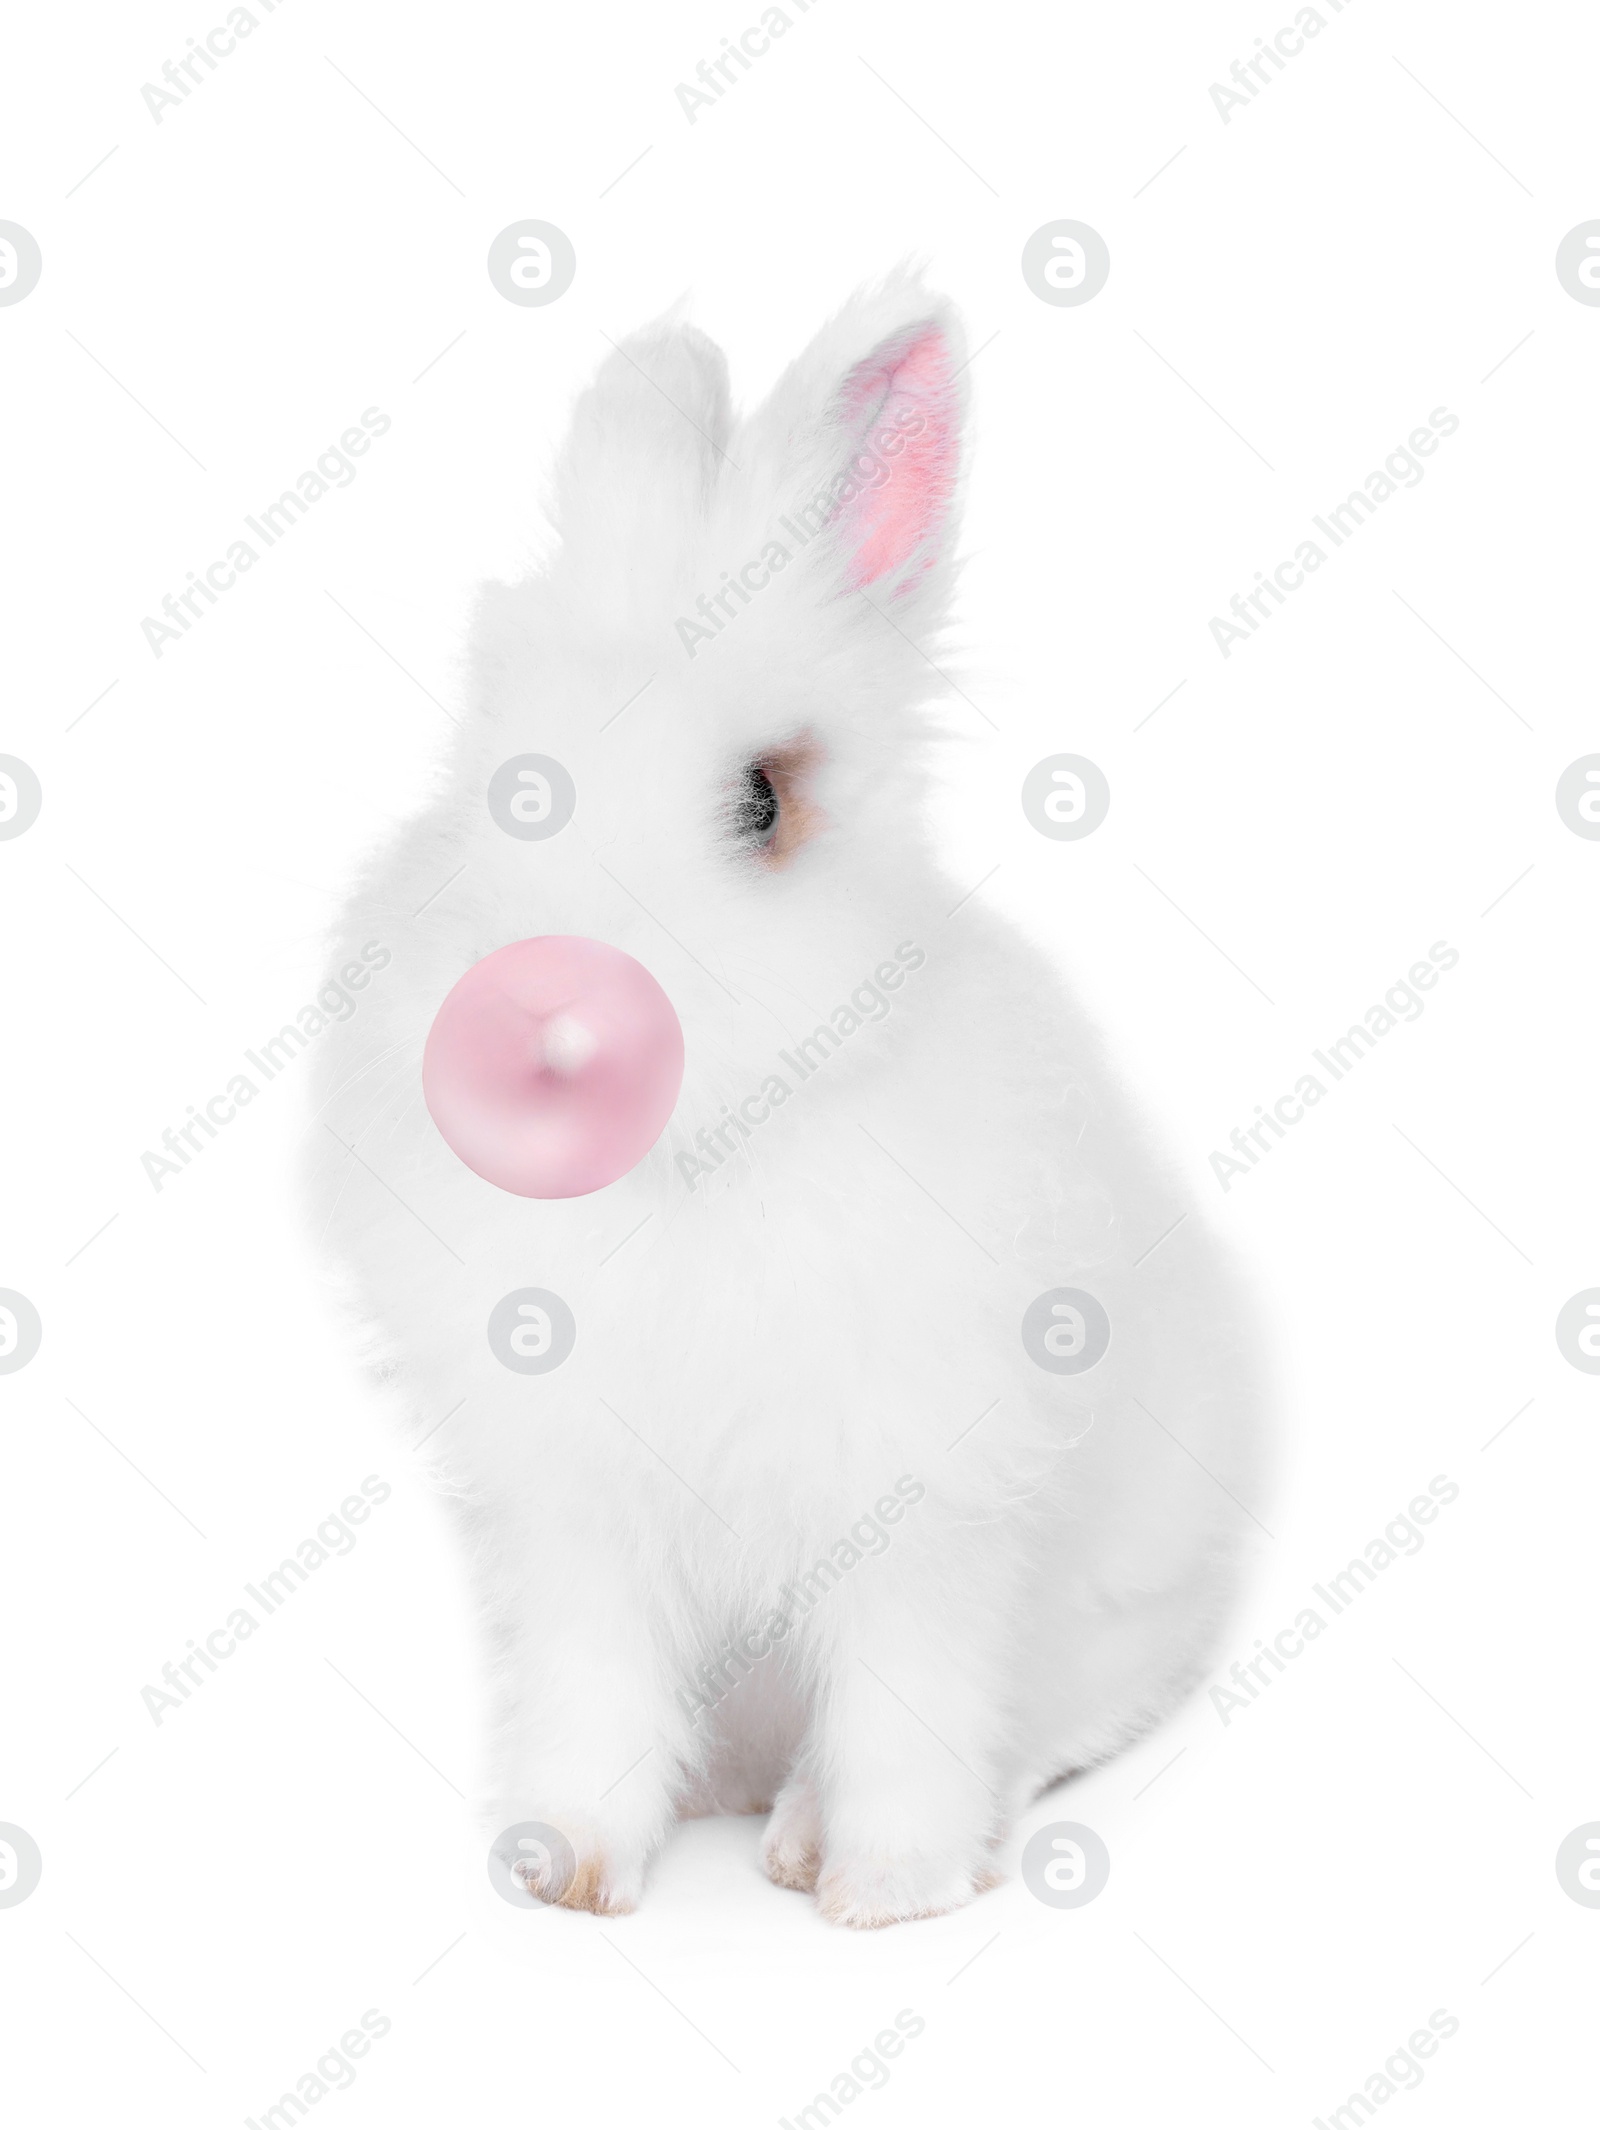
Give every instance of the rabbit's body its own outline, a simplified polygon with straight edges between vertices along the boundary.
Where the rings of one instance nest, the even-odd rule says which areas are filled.
[[[568,1905],[631,1907],[651,1853],[679,1812],[777,1806],[764,1853],[774,1878],[818,1889],[825,1913],[860,1924],[943,1910],[971,1896],[1015,1812],[1053,1777],[1104,1755],[1160,1715],[1193,1676],[1220,1608],[1254,1457],[1255,1358],[1229,1274],[1104,1072],[1098,1044],[1041,958],[937,870],[919,828],[921,652],[941,608],[960,399],[954,324],[911,283],[896,282],[834,323],[758,416],[733,432],[717,357],[682,327],[631,343],[581,405],[563,471],[564,552],[546,578],[486,599],[475,638],[475,710],[442,793],[355,897],[337,963],[377,940],[394,954],[324,1057],[328,1218],[417,1422],[463,1502],[491,1622],[502,1701],[493,1812],[560,1828],[579,1859]],[[673,1123],[639,1167],[591,1197],[535,1202],[496,1191],[449,1153],[419,1099],[420,1050],[440,1001],[470,964],[513,939],[567,932],[602,938],[643,960],[671,994],[685,1027],[687,1074]],[[917,439],[865,507],[846,499],[743,606],[728,596],[692,658],[676,624],[836,467],[841,440],[910,406]],[[506,834],[483,800],[491,773],[524,751],[559,759],[580,795],[572,823],[544,842]],[[546,1374],[513,1373],[492,1350],[485,1325],[501,1297],[529,1286],[558,1293],[578,1326],[571,1355]],[[1023,1343],[1023,1311],[1050,1288],[1087,1289],[1110,1316],[1110,1349],[1083,1374],[1050,1373]],[[727,796],[749,762],[768,762],[791,842],[753,843]]]

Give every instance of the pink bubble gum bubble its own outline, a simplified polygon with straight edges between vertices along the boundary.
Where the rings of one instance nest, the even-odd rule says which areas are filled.
[[[484,957],[455,984],[438,1011],[425,1046],[422,1076],[427,1109],[448,1146],[479,1176],[507,1192],[534,1198],[566,1198],[592,1193],[628,1173],[655,1144],[673,1111],[685,1070],[682,1027],[666,993],[640,963],[616,947],[582,937],[556,936],[517,941]]]

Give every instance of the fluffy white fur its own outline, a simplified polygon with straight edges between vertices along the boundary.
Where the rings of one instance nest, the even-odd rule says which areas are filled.
[[[1012,932],[942,872],[921,820],[936,642],[951,586],[952,496],[929,489],[910,561],[861,588],[848,508],[690,659],[674,625],[776,536],[776,521],[846,467],[870,419],[873,375],[960,450],[963,344],[951,309],[904,274],[850,302],[746,421],[733,421],[722,354],[680,322],[643,331],[609,359],[577,407],[556,483],[560,551],[542,578],[484,591],[474,627],[469,715],[432,798],[366,876],[340,927],[335,969],[376,939],[395,957],[321,1049],[318,1222],[354,1275],[382,1365],[431,1443],[464,1517],[489,1623],[499,1713],[490,1817],[559,1826],[579,1858],[567,1905],[626,1911],[678,1815],[773,1808],[762,1857],[777,1882],[814,1891],[826,1917],[863,1926],[948,1911],[995,1878],[1013,1817],[1056,1777],[1105,1757],[1160,1717],[1194,1678],[1227,1597],[1240,1511],[1255,1488],[1259,1365],[1234,1278],[1054,970]],[[511,940],[569,932],[615,943],[656,973],[682,1017],[688,1065],[678,1109],[656,1149],[619,1183],[576,1201],[525,1201],[479,1180],[443,1144],[420,1099],[421,1049],[439,1002],[471,963]],[[690,1190],[676,1159],[791,1052],[908,940],[927,959],[785,1104]],[[768,867],[735,840],[728,809],[743,763],[808,739],[813,833],[785,866]],[[1114,1325],[1106,1358],[1078,1377],[1044,1373],[1023,1350],[1021,1315],[1042,1289],[1092,1290]],[[543,843],[505,835],[484,804],[491,772],[518,752],[554,755],[576,780],[576,818]],[[508,1372],[485,1338],[492,1305],[523,1285],[559,1292],[579,1326],[571,1358],[542,1377]],[[906,1474],[925,1494],[804,1616],[782,1588],[835,1550]],[[777,1651],[748,1667],[722,1656],[723,1696],[710,1708],[702,1667],[779,1609],[797,1616]],[[937,357],[895,373],[907,346]]]

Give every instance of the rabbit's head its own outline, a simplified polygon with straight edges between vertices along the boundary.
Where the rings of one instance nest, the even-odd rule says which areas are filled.
[[[825,327],[748,420],[734,421],[723,355],[695,328],[668,321],[616,347],[578,404],[555,477],[559,550],[542,578],[485,595],[475,645],[479,724],[461,787],[474,809],[480,952],[507,938],[571,931],[610,941],[641,958],[668,990],[685,1025],[690,1059],[716,1078],[756,1069],[796,1030],[805,1032],[945,907],[922,829],[928,702],[943,692],[931,655],[948,600],[964,399],[962,335],[947,305],[906,274],[861,295]],[[522,753],[553,757],[571,777],[577,800],[571,823],[545,840],[518,840],[485,818],[481,793],[497,766]]]

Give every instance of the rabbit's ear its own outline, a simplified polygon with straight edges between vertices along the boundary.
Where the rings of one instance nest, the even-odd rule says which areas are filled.
[[[946,578],[961,460],[965,402],[964,338],[952,307],[907,273],[857,297],[823,331],[788,372],[750,425],[749,440],[758,478],[779,509],[810,533],[824,527],[840,587],[920,602]],[[745,438],[735,448],[744,461]]]
[[[949,331],[938,318],[929,318],[881,342],[847,374],[838,397],[838,411],[847,446],[834,533],[843,550],[849,582],[857,589],[893,577],[902,587],[915,579],[907,564],[929,567],[942,547],[948,527],[960,463],[961,420],[960,389]]]
[[[687,528],[704,513],[720,469],[726,464],[731,415],[726,358],[703,333],[669,315],[617,344],[575,406],[569,434],[556,469],[555,515],[568,553],[581,560],[592,554],[619,564],[680,552]]]

